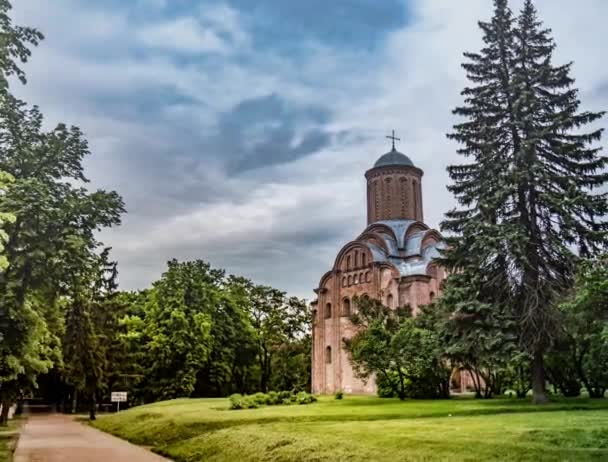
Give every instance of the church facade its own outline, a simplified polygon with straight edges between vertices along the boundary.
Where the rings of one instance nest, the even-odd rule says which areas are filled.
[[[354,306],[353,297],[366,295],[380,300],[391,309],[410,304],[415,315],[419,306],[429,304],[441,290],[441,284],[447,275],[444,269],[436,264],[435,260],[445,246],[439,233],[424,224],[422,190],[421,186],[423,171],[415,166],[409,158],[396,150],[393,141],[393,149],[379,158],[373,167],[365,173],[367,184],[367,227],[355,240],[348,243],[338,253],[332,269],[323,275],[316,291],[317,298],[313,303],[312,393],[333,393],[339,390],[349,393],[376,393],[376,386],[373,380],[363,381],[355,376],[342,340],[352,337],[356,331],[349,318]]]

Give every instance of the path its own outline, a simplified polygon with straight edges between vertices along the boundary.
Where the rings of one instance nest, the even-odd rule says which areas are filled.
[[[22,430],[15,454],[14,462],[167,462],[168,460],[144,449],[80,423],[74,421],[73,417],[57,414],[51,415],[32,415]]]

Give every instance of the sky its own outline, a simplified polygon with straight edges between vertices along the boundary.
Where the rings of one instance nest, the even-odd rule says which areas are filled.
[[[423,188],[426,223],[437,228],[445,212],[456,204],[447,189],[446,165],[459,162],[456,145],[445,136],[457,120],[450,111],[461,102],[460,90],[467,84],[461,65],[464,51],[478,51],[482,37],[476,21],[490,19],[491,0],[52,0],[14,0],[13,21],[38,28],[47,36],[25,67],[29,84],[12,86],[15,94],[42,109],[49,129],[61,121],[82,128],[92,148],[85,169],[93,187],[116,190],[123,196],[128,211],[121,226],[101,234],[119,265],[120,288],[127,290],[145,288],[160,277],[169,259],[203,259],[215,266],[308,299],[314,298],[313,291],[343,245],[357,237],[366,226],[365,172],[391,145],[385,137],[394,129],[401,140],[397,147],[424,170]],[[608,61],[606,55],[608,4],[605,0],[537,0],[538,12],[557,40],[556,63],[572,62],[584,110],[608,110]],[[522,0],[511,0],[512,9],[519,10]],[[608,127],[607,117],[598,126]]]

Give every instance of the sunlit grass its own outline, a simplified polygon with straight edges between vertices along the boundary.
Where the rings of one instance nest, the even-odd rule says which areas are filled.
[[[312,405],[275,406],[250,410],[229,411],[226,399],[177,400],[139,407],[116,415],[102,417],[94,424],[99,428],[139,444],[145,445],[178,461],[241,461],[274,460],[278,461],[337,460],[359,461],[380,460],[386,461],[401,460],[608,460],[608,401],[580,399],[557,401],[545,406],[536,406],[523,401],[502,399],[492,400],[455,399],[444,401],[400,401],[366,397],[347,396],[341,401],[327,397]]]
[[[17,429],[18,421],[10,421],[7,427],[0,427],[0,462],[6,462],[11,460],[12,452],[13,447],[17,437]]]

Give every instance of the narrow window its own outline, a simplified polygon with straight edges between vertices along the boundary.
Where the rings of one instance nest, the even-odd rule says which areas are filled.
[[[351,255],[347,256],[347,270],[350,270],[351,268],[351,256],[349,256]]]
[[[354,279],[354,284],[358,284],[358,275],[355,274]]]
[[[343,287],[346,287],[347,285],[347,278],[345,277],[343,277],[342,284]]]
[[[331,303],[327,303],[326,305],[325,314],[325,319],[330,319],[332,316],[332,310]]]
[[[332,362],[332,351],[331,346],[327,346],[325,350],[325,360],[326,364],[331,364]]]
[[[364,268],[367,264],[367,257],[366,253],[363,253],[362,256],[362,266],[364,266]]]
[[[347,298],[346,297],[343,301],[343,305],[342,314],[343,317],[350,317],[351,313],[351,307],[350,300]]]
[[[354,267],[356,268],[358,267],[359,259],[359,252],[357,251],[355,251],[354,258]]]
[[[318,314],[316,309],[314,310],[313,311],[313,323],[316,323],[317,321],[317,314]]]
[[[364,283],[365,281],[365,277],[363,272],[361,272],[359,276],[359,279],[360,283]]]
[[[348,286],[351,286],[352,284],[352,276],[349,275],[348,278]]]

